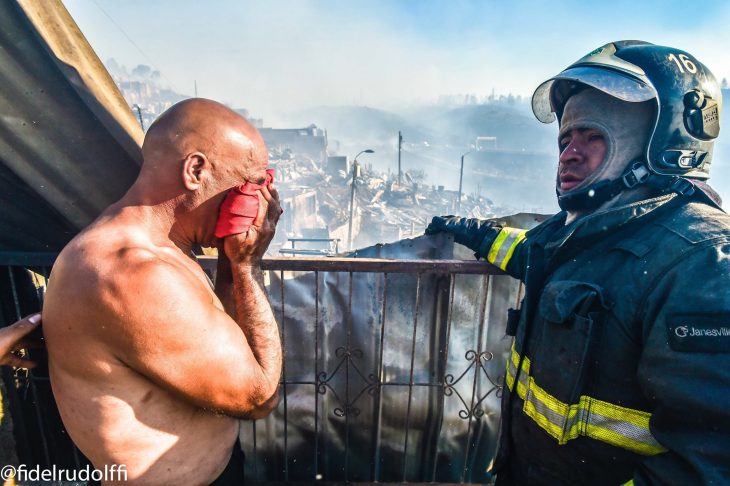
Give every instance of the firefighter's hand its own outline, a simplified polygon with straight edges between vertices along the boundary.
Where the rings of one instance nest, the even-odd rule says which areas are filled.
[[[36,366],[36,363],[26,357],[20,355],[20,350],[29,348],[42,347],[42,343],[27,336],[41,324],[41,314],[37,313],[26,317],[4,328],[0,329],[0,365],[6,365],[21,368],[32,368]]]
[[[463,245],[476,252],[479,251],[480,246],[486,236],[494,228],[494,223],[484,220],[466,218],[450,215],[446,216],[436,216],[425,230],[425,234],[433,234],[441,232],[453,233],[455,242]]]

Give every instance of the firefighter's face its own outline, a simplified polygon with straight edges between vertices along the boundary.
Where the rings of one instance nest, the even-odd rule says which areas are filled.
[[[588,129],[575,129],[563,134],[559,141],[560,152],[559,163],[559,182],[561,192],[568,192],[578,185],[600,167],[606,157],[607,143],[603,134],[597,129],[590,128]]]

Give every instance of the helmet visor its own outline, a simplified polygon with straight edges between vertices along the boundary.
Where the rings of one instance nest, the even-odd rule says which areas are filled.
[[[619,72],[604,68],[598,68],[591,66],[579,66],[567,69],[556,76],[542,83],[536,90],[532,98],[532,110],[538,120],[544,123],[552,123],[556,118],[555,112],[561,109],[567,99],[574,92],[575,82],[587,85],[627,102],[643,102],[657,97],[657,93],[653,86],[636,78],[630,77]]]

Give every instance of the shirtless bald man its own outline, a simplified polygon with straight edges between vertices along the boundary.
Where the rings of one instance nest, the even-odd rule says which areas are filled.
[[[214,235],[218,211],[229,189],[246,181],[264,183],[268,159],[266,148],[257,130],[235,112],[210,100],[192,99],[173,106],[150,127],[143,145],[144,164],[137,180],[122,199],[108,208],[61,252],[53,269],[44,303],[43,318],[52,387],[64,424],[76,444],[98,470],[113,464],[126,466],[129,480],[139,484],[179,484],[242,483],[242,455],[238,446],[239,418],[255,419],[266,415],[277,406],[282,354],[278,329],[265,293],[260,262],[273,236],[281,210],[274,187],[260,189],[258,215],[248,232],[218,241]],[[194,259],[192,245],[219,246],[218,277],[215,290]]]

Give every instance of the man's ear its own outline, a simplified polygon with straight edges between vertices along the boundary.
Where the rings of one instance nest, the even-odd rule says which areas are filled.
[[[184,186],[190,191],[194,191],[198,190],[204,178],[206,177],[210,167],[209,161],[205,155],[199,152],[194,152],[187,155],[183,161],[182,172],[182,178]]]

